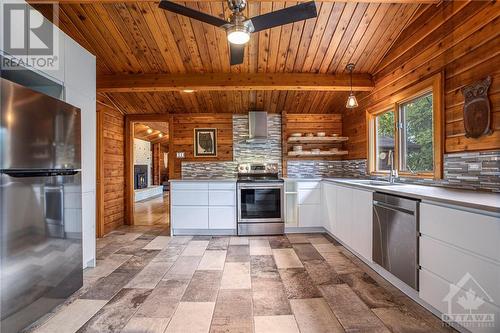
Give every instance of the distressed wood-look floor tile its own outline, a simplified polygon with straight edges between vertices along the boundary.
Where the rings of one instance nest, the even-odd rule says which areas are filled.
[[[290,242],[286,236],[270,236],[269,238],[269,242],[272,249],[276,249],[291,248],[292,246]]]
[[[302,268],[303,266],[302,262],[294,251],[294,250],[290,248],[291,249],[273,249],[273,253],[274,259],[278,268],[278,269],[295,268]]]
[[[250,249],[250,254],[251,256],[262,255],[272,255],[272,251],[268,240],[266,239],[250,239],[249,243]]]
[[[380,320],[360,298],[352,291],[348,285],[344,284],[340,284],[336,285],[325,285],[318,287],[335,315],[346,331],[390,333],[390,332]]]
[[[254,316],[255,329],[255,333],[300,333],[294,315],[281,315],[277,316]]]
[[[96,267],[92,268],[86,268],[83,274],[85,278],[94,277],[98,278],[107,276],[132,257],[132,255],[128,255],[112,254],[105,259],[96,261]]]
[[[162,280],[151,293],[139,308],[135,315],[137,317],[162,318],[170,319],[174,313],[190,281],[189,279],[180,280],[178,279],[171,279],[169,280]]]
[[[250,266],[251,268],[251,273],[252,277],[260,277],[275,278],[279,278],[279,275],[275,261],[273,256],[251,256]]]
[[[321,254],[325,253],[338,252],[340,251],[336,246],[330,243],[324,243],[326,244],[321,243],[319,244],[312,244],[317,251]]]
[[[164,279],[191,279],[201,260],[202,256],[180,256],[167,273],[164,277]]]
[[[247,245],[249,244],[249,240],[248,237],[232,237],[231,236],[229,245]]]
[[[167,247],[171,239],[171,237],[167,236],[157,236],[150,242],[145,246],[144,245],[143,249],[150,250],[161,250]]]
[[[122,289],[119,293],[91,318],[83,327],[77,331],[81,333],[98,333],[115,332],[119,331],[124,327],[140,305],[144,302],[151,292],[151,290],[145,289]]]
[[[226,262],[224,268],[220,286],[220,289],[251,289],[250,266],[250,262]]]
[[[220,290],[218,295],[214,313],[210,330],[211,333],[227,332],[252,333],[253,329],[252,304],[251,292],[248,288],[247,290]]]
[[[229,245],[227,252],[226,258],[226,262],[246,262],[250,261],[250,252],[249,245]]]
[[[267,316],[286,315],[291,314],[291,308],[284,289],[284,286],[278,274],[273,277],[252,276],[252,288],[253,310],[253,314],[256,316]]]
[[[376,281],[367,274],[363,272],[356,272],[358,273],[346,274],[341,275],[341,279],[350,286],[350,287],[363,301],[366,304],[371,308],[386,307],[395,307],[397,304],[393,295],[385,289],[378,285]]]
[[[172,262],[156,262],[152,261],[129,282],[124,288],[140,288],[153,289],[159,282],[174,263]]]
[[[218,271],[210,270],[208,271],[196,270],[181,300],[183,302],[215,302],[220,285],[222,276],[222,271]]]
[[[181,256],[202,256],[204,253],[209,243],[209,241],[200,240],[198,241],[190,241],[181,254]]]
[[[290,300],[291,306],[301,333],[316,333],[320,332],[331,333],[337,333],[344,332],[343,328],[336,318],[323,298],[315,298],[313,299],[296,299]]]
[[[177,308],[164,333],[205,333],[209,332],[211,322],[214,310],[215,302],[181,302]]]
[[[424,322],[412,316],[411,314],[402,312],[397,308],[376,308],[372,310],[380,319],[390,330],[391,332],[398,333],[407,333],[405,332],[419,333],[436,332]]]
[[[56,332],[61,333],[74,333],[79,329],[103,307],[108,301],[77,299],[72,303],[65,307],[42,326],[34,331],[37,333],[52,333]]]
[[[218,237],[213,237],[209,242],[209,244],[207,248],[207,250],[227,250],[227,248],[229,245],[230,237],[224,237],[216,236]]]
[[[331,266],[323,260],[310,260],[303,263],[309,275],[313,281],[316,285],[337,284],[344,283],[339,274],[337,274]]]
[[[221,250],[206,250],[201,260],[197,269],[200,270],[223,270],[226,257],[227,251]]]
[[[121,332],[122,333],[163,333],[165,330],[169,322],[169,319],[161,318],[132,317]]]
[[[323,260],[323,258],[315,248],[310,244],[293,244],[293,248],[295,251],[300,260],[303,262],[310,260]]]
[[[322,297],[319,291],[304,268],[291,268],[289,269],[280,269],[279,272],[285,288],[286,294],[288,299],[300,299]]]
[[[302,244],[300,243],[310,244],[309,237],[309,235],[307,234],[287,234],[286,236],[292,245],[293,244]]]
[[[346,274],[359,272],[363,271],[341,252],[328,252],[326,253],[320,253],[329,265],[330,264],[338,274]]]
[[[122,272],[117,272],[115,271],[107,276],[99,279],[79,298],[85,299],[104,300],[109,300],[123,288],[128,282],[132,280],[136,273]]]

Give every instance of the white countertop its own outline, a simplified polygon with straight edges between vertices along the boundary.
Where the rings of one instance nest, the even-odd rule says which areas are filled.
[[[405,196],[419,199],[423,201],[436,202],[440,202],[448,204],[489,211],[500,214],[500,193],[477,191],[456,189],[433,186],[428,186],[409,184],[398,183],[394,185],[388,185],[380,186],[368,184],[364,184],[356,183],[356,179],[349,179],[327,178],[323,180],[350,186],[367,189],[379,192]]]
[[[192,179],[172,179],[168,181],[170,182],[235,182],[238,180],[235,178],[194,178]]]

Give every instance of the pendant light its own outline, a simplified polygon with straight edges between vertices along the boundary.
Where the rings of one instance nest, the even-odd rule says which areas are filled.
[[[354,69],[355,65],[353,63],[349,63],[346,67],[346,71],[347,69],[350,73],[350,93],[347,100],[346,107],[347,108],[354,108],[358,107],[358,103],[352,89],[352,73]]]

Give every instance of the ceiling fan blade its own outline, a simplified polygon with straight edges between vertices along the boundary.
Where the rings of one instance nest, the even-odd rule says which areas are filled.
[[[317,17],[317,12],[314,0],[294,6],[289,7],[276,11],[257,16],[249,19],[252,23],[254,28],[254,32],[256,32],[274,27],[307,19]]]
[[[175,3],[167,0],[163,0],[159,2],[159,7],[168,11],[195,19],[218,27],[222,27],[230,23],[218,17],[212,16]]]
[[[236,65],[241,64],[243,63],[244,53],[245,44],[240,45],[229,43],[230,49],[230,65]]]

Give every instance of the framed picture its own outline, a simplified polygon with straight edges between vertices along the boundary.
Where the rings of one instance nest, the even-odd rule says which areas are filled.
[[[194,131],[194,157],[213,157],[217,156],[217,129],[213,128],[195,128]]]

